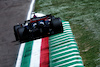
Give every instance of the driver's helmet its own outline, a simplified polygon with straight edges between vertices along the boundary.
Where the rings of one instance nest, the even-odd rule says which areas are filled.
[[[44,21],[42,20],[40,21],[38,21],[39,26],[42,27],[44,26]]]

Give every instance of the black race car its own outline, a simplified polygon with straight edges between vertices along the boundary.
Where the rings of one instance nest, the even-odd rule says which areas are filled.
[[[14,32],[16,40],[16,41],[25,42],[37,39],[45,37],[59,33],[62,33],[63,32],[63,28],[62,23],[60,18],[55,18],[54,16],[50,15],[43,16],[41,17],[36,17],[34,14],[34,17],[29,20],[25,21],[23,24],[15,25],[14,28]]]

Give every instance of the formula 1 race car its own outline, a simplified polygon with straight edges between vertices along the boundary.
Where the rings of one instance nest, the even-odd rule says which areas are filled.
[[[50,14],[51,15],[48,15],[40,17],[36,17],[35,13],[34,16],[34,17],[29,20],[25,21],[23,24],[15,25],[14,28],[14,32],[16,40],[16,41],[25,42],[37,39],[45,37],[59,33],[62,33],[63,32],[63,28],[62,23],[60,18],[56,18]]]

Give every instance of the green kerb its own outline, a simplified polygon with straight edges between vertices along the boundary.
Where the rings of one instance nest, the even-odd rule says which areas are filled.
[[[29,67],[30,65],[30,61],[32,49],[33,41],[29,41],[31,42],[27,42],[26,41],[25,46],[22,59],[21,66],[22,67]]]
[[[53,35],[49,37],[49,51],[50,55],[49,53],[50,63],[50,67],[57,67],[55,66],[60,67],[61,66],[62,67],[66,67],[77,64],[80,64],[75,66],[78,67],[84,67],[82,62],[82,58],[80,57],[79,52],[77,45],[77,43],[75,41],[74,36],[71,30],[69,22],[63,21],[62,20],[63,24],[62,22],[63,26],[63,29],[64,27],[63,32],[64,33],[58,33],[60,34]]]

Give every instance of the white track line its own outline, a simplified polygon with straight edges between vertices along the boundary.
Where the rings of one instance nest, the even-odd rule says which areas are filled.
[[[35,0],[32,0],[31,4],[30,5],[29,11],[28,12],[27,19],[25,20],[29,20],[31,17],[32,12],[35,4]]]
[[[22,43],[20,47],[17,59],[15,67],[20,67],[21,65],[22,58],[25,45],[25,43]],[[35,0],[32,0],[30,6],[27,17],[26,21],[27,19],[28,21],[31,17],[31,15],[35,2]]]

